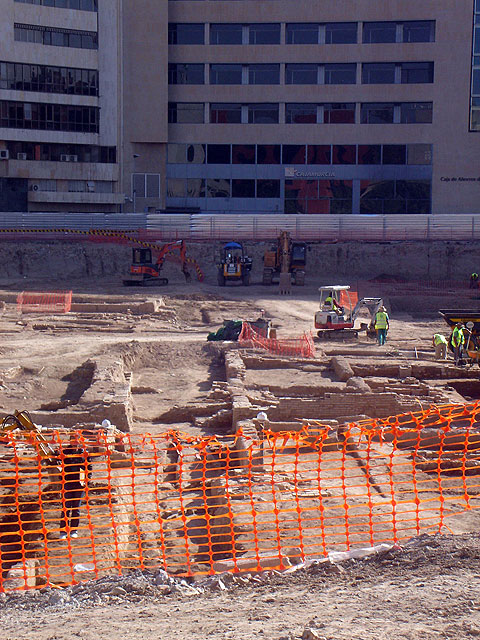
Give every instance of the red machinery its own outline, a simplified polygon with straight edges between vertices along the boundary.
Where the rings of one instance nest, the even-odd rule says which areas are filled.
[[[182,240],[164,244],[163,246],[159,246],[159,250],[154,264],[152,258],[152,248],[135,247],[132,251],[132,263],[130,269],[130,277],[123,279],[124,286],[145,285],[152,283],[160,285],[164,285],[168,284],[168,278],[160,277],[160,273],[167,255],[175,250],[179,250],[179,257],[182,271],[187,281],[189,281],[191,277],[187,267],[186,247],[184,241]]]

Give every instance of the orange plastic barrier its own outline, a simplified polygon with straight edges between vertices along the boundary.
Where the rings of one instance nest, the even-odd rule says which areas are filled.
[[[358,293],[355,291],[340,291],[339,302],[338,300],[340,306],[349,309],[351,304],[353,309],[358,302]]]
[[[71,310],[72,296],[72,291],[64,292],[21,292],[17,297],[17,310],[22,313],[41,312],[62,313],[67,313]]]
[[[312,335],[305,333],[299,338],[284,338],[278,339],[268,338],[258,329],[247,322],[243,322],[241,332],[238,339],[240,346],[245,347],[255,347],[263,349],[275,354],[289,356],[294,356],[306,358],[315,358],[315,349]]]
[[[11,590],[53,585],[66,585],[111,574],[121,574],[133,568],[162,568],[172,574],[189,576],[220,572],[283,568],[307,558],[323,556],[332,551],[387,542],[396,543],[422,533],[449,532],[465,511],[480,508],[480,455],[479,404],[433,408],[428,411],[348,425],[348,430],[336,433],[327,426],[312,421],[299,432],[280,433],[266,432],[263,439],[250,439],[239,432],[236,436],[200,439],[172,432],[156,436],[114,436],[102,432],[79,435],[79,451],[73,452],[65,434],[44,432],[59,458],[45,461],[32,437],[18,431],[0,437],[0,563],[0,590]],[[84,470],[87,484],[74,495],[74,485]],[[62,532],[60,524],[65,510],[69,519]]]

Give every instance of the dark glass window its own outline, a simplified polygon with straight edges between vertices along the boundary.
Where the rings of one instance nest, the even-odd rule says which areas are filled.
[[[14,39],[18,41],[48,45],[77,48],[94,49],[98,49],[98,34],[94,32],[57,28],[14,23]]]
[[[433,83],[434,73],[434,62],[413,62],[409,63],[401,63],[401,84],[424,83]]]
[[[260,44],[280,44],[280,24],[258,23],[260,24],[249,24],[249,42],[251,45]]]
[[[242,64],[210,64],[210,84],[219,85],[227,85],[242,84]]]
[[[250,145],[232,145],[232,164],[255,164],[255,145],[254,144]]]
[[[253,198],[255,197],[255,180],[251,179],[232,179],[232,197]]]
[[[230,145],[226,144],[207,144],[207,164],[231,164],[230,153]]]
[[[204,32],[204,25],[201,23],[169,23],[168,28],[168,43],[171,45],[190,45],[197,44],[202,45],[205,43]]]
[[[168,105],[168,123],[204,123],[204,107],[203,103],[178,103],[170,102]]]
[[[257,198],[280,198],[280,180],[270,179],[272,180],[257,180]]]
[[[333,164],[356,164],[356,145],[333,145]]]
[[[331,165],[331,149],[330,145],[308,145],[307,156],[307,164],[316,165]]]
[[[317,104],[291,103],[293,104],[286,104],[286,110],[285,115],[287,124],[295,123],[298,124],[317,123]]]
[[[258,104],[248,104],[248,122],[251,124],[271,124],[279,122],[279,105],[270,103],[262,103]]]
[[[53,143],[7,142],[7,148],[12,158],[18,158],[17,154],[26,154],[29,161],[60,161],[62,155],[67,155],[76,157],[76,162],[107,163],[116,163],[116,147],[104,147],[89,145],[69,145]]]
[[[303,63],[301,64],[287,64],[285,71],[285,84],[318,84],[318,64],[311,64]]]
[[[403,42],[435,42],[435,21],[409,21],[403,23]]]
[[[361,106],[361,124],[378,124],[393,123],[394,113],[394,103],[363,103]]]
[[[210,108],[210,122],[218,124],[225,123],[241,123],[241,117],[242,105],[233,103],[230,104],[226,103],[211,103]]]
[[[395,63],[364,63],[362,66],[362,83],[367,84],[391,84],[395,83]]]
[[[318,44],[319,38],[319,27],[318,23],[290,23],[286,25],[286,44]]]
[[[356,84],[356,63],[336,63],[334,64],[325,64],[325,84]]]
[[[280,145],[261,145],[257,145],[257,164],[280,164],[281,149]]]
[[[305,145],[282,145],[282,164],[305,164],[306,158],[306,149]]]
[[[393,22],[364,22],[363,27],[363,43],[392,43],[396,42],[397,23]]]
[[[433,103],[422,103],[417,102],[413,103],[401,103],[401,123],[432,123],[433,115]]]
[[[96,12],[98,9],[98,4],[97,0],[14,0],[17,2],[22,2],[30,4],[40,5],[59,8],[67,8],[71,9]]]
[[[402,165],[406,164],[406,145],[383,145],[383,165],[394,164]]]
[[[241,24],[218,23],[220,24],[210,24],[210,44],[215,45],[229,45],[242,44],[242,33],[243,29]]]
[[[358,164],[367,165],[372,165],[381,164],[381,145],[358,145]]]
[[[327,23],[325,26],[325,42],[328,44],[342,44],[357,43],[357,22],[352,22],[350,23],[346,22],[344,23]]]
[[[222,179],[208,178],[207,181],[207,197],[214,198],[226,198],[230,197],[231,193],[231,187],[229,179]]]
[[[170,85],[183,84],[204,84],[204,64],[190,64],[172,63],[168,65],[168,80]]]
[[[27,91],[35,91],[51,93],[59,93],[98,96],[98,71],[93,70],[15,63],[0,62],[0,88]]]
[[[280,80],[280,64],[250,64],[248,67],[248,83],[252,85],[262,85],[279,84]]]
[[[91,133],[99,133],[99,109],[96,107],[56,104],[4,101],[0,101],[0,127],[64,131]]]
[[[351,123],[355,123],[355,103],[326,103],[324,106],[324,117],[323,122],[328,124]]]

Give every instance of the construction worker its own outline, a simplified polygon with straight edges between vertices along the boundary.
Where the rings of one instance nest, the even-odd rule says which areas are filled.
[[[385,345],[388,330],[389,328],[389,317],[385,307],[381,306],[378,310],[375,316],[375,329],[377,333],[378,344],[381,346]]]
[[[447,349],[448,343],[446,338],[443,334],[435,333],[432,340],[435,350],[435,358],[438,360],[447,360]]]
[[[80,507],[85,491],[86,483],[91,473],[92,468],[84,451],[80,444],[77,434],[73,433],[70,437],[70,444],[61,451],[60,458],[63,467],[62,472],[62,515],[60,525],[60,539],[64,539],[68,536],[74,539],[78,537],[78,528],[80,520]]]
[[[454,352],[454,360],[455,366],[459,366],[461,364],[463,353],[463,348],[465,341],[464,329],[466,329],[462,323],[457,323],[454,328],[452,334],[451,338],[451,342]]]
[[[332,295],[329,295],[324,301],[323,306],[326,311],[332,310],[336,313],[342,315],[343,311],[342,307],[340,307],[335,299]]]
[[[470,288],[472,289],[476,289],[478,288],[478,284],[479,276],[476,272],[473,272],[470,277]]]

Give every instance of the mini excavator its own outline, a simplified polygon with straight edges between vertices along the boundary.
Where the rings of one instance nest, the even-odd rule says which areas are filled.
[[[132,251],[132,261],[129,277],[123,279],[124,286],[145,286],[150,284],[163,285],[168,285],[168,278],[159,276],[167,255],[178,249],[181,268],[187,282],[192,278],[187,268],[187,262],[185,242],[182,240],[164,244],[158,248],[155,264],[152,259],[152,248],[135,247]]]

